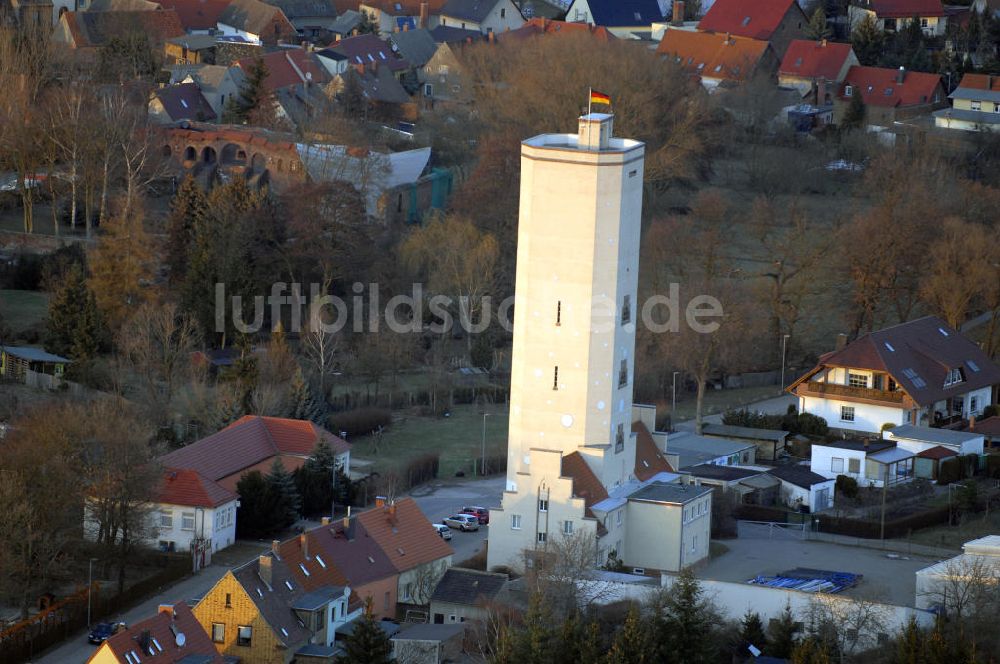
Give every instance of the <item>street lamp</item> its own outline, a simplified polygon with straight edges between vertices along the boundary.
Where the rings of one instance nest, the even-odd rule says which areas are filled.
[[[486,464],[485,448],[486,444],[486,419],[490,413],[484,412],[483,414],[482,437],[482,445],[481,468],[481,476],[485,476]]]
[[[88,577],[87,610],[87,627],[90,628],[91,624],[91,608],[92,604],[91,601],[93,584],[92,581],[92,570],[93,562],[98,559],[91,557],[88,562]]]
[[[675,426],[676,394],[676,377],[681,372],[674,371],[672,375],[672,402],[670,418],[671,431],[676,431]]]
[[[781,389],[783,392],[785,385],[785,372],[786,350],[786,342],[791,335],[787,334],[782,335],[781,366]]]

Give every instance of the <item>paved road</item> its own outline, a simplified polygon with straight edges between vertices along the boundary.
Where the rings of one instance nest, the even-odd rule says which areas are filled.
[[[460,482],[435,483],[424,487],[413,497],[427,518],[434,523],[440,523],[442,519],[457,512],[466,505],[473,505],[491,508],[499,506],[506,479],[502,476],[480,480],[472,480]],[[481,550],[488,535],[489,527],[481,527],[478,532],[465,532],[453,531],[451,544],[455,552],[453,560],[457,565]]]
[[[787,411],[788,405],[797,405],[797,399],[794,395],[784,394],[784,395],[749,404],[745,407],[751,411],[762,412],[768,414],[783,414]],[[693,419],[677,423],[676,428],[681,431],[695,431],[695,422]],[[722,413],[718,414],[706,415],[703,419],[704,422],[722,424]]]

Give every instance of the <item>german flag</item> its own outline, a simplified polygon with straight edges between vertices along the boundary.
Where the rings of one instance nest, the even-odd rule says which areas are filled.
[[[610,96],[604,93],[592,90],[590,92],[590,104],[604,104],[609,105],[611,104],[611,100]]]

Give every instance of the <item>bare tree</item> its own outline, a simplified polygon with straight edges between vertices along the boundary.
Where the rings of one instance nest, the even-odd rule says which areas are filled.
[[[579,531],[571,535],[561,534],[549,537],[543,548],[525,549],[522,553],[524,560],[524,580],[529,593],[544,597],[554,616],[561,620],[578,610],[583,610],[604,602],[613,592],[613,584],[599,579],[594,572],[600,563],[597,559],[597,545],[591,533]]]
[[[929,268],[921,282],[921,296],[949,325],[957,329],[965,322],[971,312],[981,304],[986,304],[996,286],[996,263],[1000,263],[1000,254],[991,238],[991,231],[985,227],[956,218],[948,218],[943,222],[942,237],[929,249]]]
[[[947,562],[921,593],[930,606],[939,606],[962,627],[975,616],[986,616],[995,615],[1000,606],[1000,564],[992,557],[967,554]]]
[[[822,593],[815,593],[811,600],[808,612],[809,622],[824,636],[832,640],[836,645],[842,662],[855,654],[869,650],[879,644],[879,634],[886,634],[886,625],[891,615],[888,606],[873,600],[862,598],[850,598]]]

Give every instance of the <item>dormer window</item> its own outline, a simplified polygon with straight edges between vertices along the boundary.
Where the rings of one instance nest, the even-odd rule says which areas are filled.
[[[946,387],[962,382],[963,379],[961,369],[959,368],[954,368],[949,370],[945,380],[944,386]]]
[[[847,97],[852,97],[853,95],[853,87],[850,85],[846,85],[844,89],[844,96]]]
[[[742,22],[742,26],[746,26],[750,24],[751,18],[750,16],[746,16],[743,20]]]

